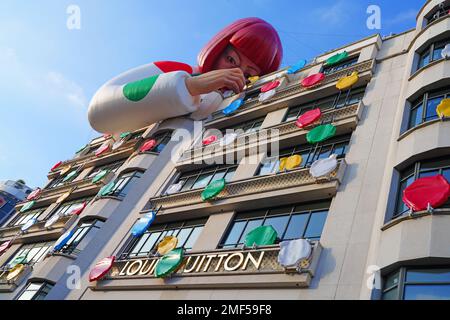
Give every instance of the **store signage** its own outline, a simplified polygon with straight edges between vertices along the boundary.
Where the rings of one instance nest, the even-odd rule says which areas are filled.
[[[264,262],[266,255],[266,251],[240,251],[238,252],[230,252],[224,253],[220,252],[191,255],[187,255],[180,267],[175,273],[181,275],[198,275],[215,273],[246,272],[253,272],[258,271]],[[120,267],[116,264],[116,268],[111,275],[112,277],[153,276],[157,263],[160,258],[151,258],[149,259],[142,259],[130,260]]]

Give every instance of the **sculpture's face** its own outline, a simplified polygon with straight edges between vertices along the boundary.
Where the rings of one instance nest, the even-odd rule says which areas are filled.
[[[261,73],[261,69],[242,53],[231,45],[229,45],[222,53],[217,59],[213,67],[213,70],[225,69],[236,68],[240,68],[243,72],[246,79],[252,76],[259,76]]]

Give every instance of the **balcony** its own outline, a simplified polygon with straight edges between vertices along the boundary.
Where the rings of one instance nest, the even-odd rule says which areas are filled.
[[[21,233],[21,229],[22,225],[16,226],[8,226],[0,229],[0,238],[4,241],[15,239],[20,235],[20,239],[27,238],[27,242],[32,240],[41,241],[55,240],[62,234],[66,226],[67,225],[71,225],[77,218],[77,216],[64,216],[59,219],[51,228],[46,229],[45,227],[46,220],[42,220],[37,222],[29,229],[25,233]],[[16,213],[16,215],[20,215],[22,213]]]
[[[249,133],[238,136],[232,145],[225,146],[221,147],[218,141],[207,146],[195,146],[183,153],[177,163],[177,166],[187,165],[193,163],[200,163],[210,158],[224,159],[226,154],[235,153],[244,156],[249,156],[249,150],[253,150],[264,143],[269,144],[277,141],[281,142],[284,140],[295,139],[296,144],[302,143],[306,143],[306,137],[308,130],[298,128],[295,124],[296,120],[282,123],[272,127]],[[358,103],[325,111],[320,122],[331,123],[337,127],[337,135],[344,134],[353,130],[357,125],[361,117],[364,107],[362,101]]]
[[[332,85],[335,91],[336,89],[334,86],[337,81],[351,73],[357,71],[359,74],[359,83],[369,82],[372,75],[375,64],[375,60],[367,60],[369,61],[362,62],[328,75],[322,83],[316,88],[305,88],[299,85],[298,80],[291,83],[285,88],[276,93],[276,95],[269,100],[264,102],[260,102],[257,100],[252,100],[243,105],[232,117],[228,117],[220,110],[212,114],[212,118],[205,124],[209,127],[220,121],[238,116],[250,112],[256,112],[257,110],[264,109],[264,114],[268,112],[276,110],[280,108],[280,104],[284,104],[284,107],[294,105],[297,101],[290,101],[294,96],[298,96],[304,93],[314,93]],[[356,83],[355,87],[359,85]]]
[[[168,278],[163,280],[154,277],[153,272],[159,257],[147,257],[139,259],[118,260],[114,264],[110,272],[101,280],[91,287],[96,290],[150,289],[163,289],[234,288],[250,288],[267,287],[275,284],[279,287],[304,288],[309,287],[317,269],[322,249],[320,242],[312,242],[312,255],[307,259],[307,263],[300,268],[285,268],[278,263],[279,245],[256,248],[236,249],[218,249],[213,251],[197,252],[188,252],[185,256],[185,261],[179,269]],[[205,257],[210,258],[209,263],[203,263]],[[202,267],[195,268],[199,260]]]
[[[10,292],[14,292],[14,291],[21,283],[33,270],[33,266],[31,265],[25,265],[25,267],[24,271],[20,273],[17,277],[11,280],[7,280],[7,278],[8,274],[10,270],[11,269],[6,267],[0,268],[0,292],[4,292],[5,293]]]
[[[235,181],[228,184],[224,190],[218,195],[214,202],[203,202],[201,198],[202,189],[185,191],[171,195],[166,195],[157,197],[150,199],[146,208],[162,208],[162,215],[173,213],[188,212],[191,214],[200,214],[204,212],[209,213],[213,213],[222,210],[236,210],[236,206],[241,210],[255,209],[255,207],[263,207],[273,205],[275,200],[278,205],[293,202],[310,201],[329,198],[335,195],[340,184],[343,180],[344,175],[347,165],[344,159],[341,159],[335,171],[327,178],[318,180],[312,177],[309,172],[309,168],[302,168],[291,171],[269,175],[253,177],[249,179]]]

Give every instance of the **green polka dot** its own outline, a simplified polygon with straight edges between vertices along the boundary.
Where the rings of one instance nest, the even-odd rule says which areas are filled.
[[[135,102],[139,101],[145,98],[150,91],[154,85],[159,76],[160,75],[156,75],[151,77],[130,83],[124,86],[123,91],[124,96],[129,100]]]

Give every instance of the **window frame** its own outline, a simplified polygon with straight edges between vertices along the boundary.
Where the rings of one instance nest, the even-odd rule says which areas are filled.
[[[349,57],[342,61],[332,66],[328,66],[322,65],[321,72],[322,73],[326,75],[329,75],[336,72],[343,70],[352,66],[358,63],[359,59],[359,55],[355,56]]]
[[[406,131],[411,130],[423,124],[440,118],[437,115],[432,117],[427,117],[427,112],[429,107],[428,105],[429,101],[443,96],[443,100],[444,99],[450,98],[450,88],[446,89],[442,89],[434,90],[429,92],[425,92],[421,97],[413,101],[409,109],[408,119]],[[422,111],[420,119],[421,119],[419,123],[415,123],[411,126],[413,111],[419,108],[421,105]]]
[[[25,250],[28,250],[27,255],[27,260],[26,264],[32,266],[42,261],[50,250],[50,249],[53,245],[53,242],[37,242],[35,243],[25,244],[18,248],[14,254],[9,257],[7,261],[3,264],[1,268],[3,269],[8,268],[9,264],[13,261],[19,256],[25,252]],[[28,257],[28,254],[34,249],[39,248],[39,246],[41,246],[40,248],[29,261]],[[47,248],[44,250],[42,249]],[[39,257],[36,259],[34,258]]]
[[[64,254],[73,255],[77,255],[82,251],[77,249],[77,248],[82,242],[86,237],[93,229],[100,230],[105,221],[98,219],[88,219],[80,222],[76,229],[74,233],[67,242],[58,252]]]
[[[202,218],[200,219],[177,221],[168,223],[152,225],[141,237],[135,237],[131,236],[120,251],[120,260],[131,259],[141,259],[145,257],[149,257],[155,254],[157,244],[167,235],[171,235],[178,236],[182,230],[191,229],[182,246],[187,251],[191,251],[193,247],[187,248],[185,246],[190,240],[190,238],[196,229],[200,228],[200,232],[193,244],[194,245],[200,235],[203,231],[208,219],[206,218]],[[152,244],[152,247],[147,251],[142,251],[142,250],[150,239],[152,234],[159,234]],[[140,248],[134,253],[134,251],[139,244]],[[140,243],[144,237],[146,238],[141,245]]]
[[[223,164],[219,165],[211,166],[195,170],[184,172],[180,172],[177,177],[172,184],[170,184],[167,186],[162,194],[167,196],[167,191],[170,186],[174,184],[178,184],[181,180],[185,180],[182,187],[181,187],[179,192],[185,192],[189,191],[198,190],[204,188],[213,181],[213,177],[220,171],[225,170],[225,174],[223,176],[225,177],[234,169],[233,177],[236,172],[239,164]],[[210,179],[206,186],[194,188],[193,187],[199,180],[199,178],[206,174],[212,174]],[[195,177],[195,179],[189,188],[183,190],[188,180]]]
[[[45,298],[49,292],[54,286],[54,284],[47,281],[40,281],[38,282],[29,282],[27,285],[21,292],[14,300],[27,301],[31,301],[35,300],[37,301],[46,299]],[[35,292],[32,297],[31,299],[20,299],[26,292]],[[29,287],[33,285],[37,285],[39,284],[40,285],[39,289],[35,290],[29,290]],[[38,297],[42,297],[44,299],[35,299]],[[43,292],[45,295],[42,296]]]
[[[106,195],[109,196],[116,197],[122,199],[126,197],[127,193],[124,193],[124,189],[131,183],[138,179],[140,179],[145,172],[144,170],[134,170],[130,171],[126,171],[121,173],[114,181],[114,186],[111,191],[111,192]]]
[[[330,148],[329,153],[333,154],[336,149],[336,146],[342,144],[346,143],[344,150],[344,154],[340,154],[337,159],[344,159],[347,153],[350,146],[352,134],[345,134],[323,142],[312,145],[308,144],[304,144],[297,146],[287,148],[280,151],[278,156],[269,156],[262,160],[258,168],[255,173],[255,176],[262,176],[276,174],[278,173],[279,161],[280,159],[295,155],[301,155],[304,162],[296,169],[302,169],[310,167],[316,160],[320,159],[320,155],[322,154],[322,150]],[[272,173],[261,174],[261,170],[262,170],[266,163],[273,163]],[[309,150],[307,158],[304,157],[304,151]]]
[[[425,270],[429,271],[434,270],[448,270],[450,273],[450,266],[404,266],[388,274],[383,277],[383,283],[381,291],[381,295],[380,300],[387,300],[383,299],[386,293],[393,290],[397,290],[396,299],[390,299],[393,300],[405,300],[405,290],[406,286],[410,285],[448,285],[450,288],[450,277],[448,282],[433,282],[429,281],[427,282],[407,281],[407,276],[408,272],[416,270]],[[394,274],[398,273],[398,282],[392,286],[385,288],[386,280],[390,277],[396,275]]]
[[[392,215],[390,220],[393,220],[397,218],[401,217],[411,211],[408,209],[398,213],[400,202],[404,203],[401,199],[403,192],[402,187],[402,183],[412,178],[414,179],[413,182],[417,180],[421,174],[438,170],[440,172],[437,174],[442,174],[444,170],[450,169],[450,159],[446,156],[435,158],[424,160],[418,161],[408,166],[399,172],[398,184],[396,190],[396,198],[395,202],[394,211]],[[448,165],[438,167],[428,168],[422,169],[423,166],[430,163],[442,161],[443,160],[448,160]],[[443,208],[447,208],[446,205],[448,204],[444,204]],[[405,174],[411,171],[408,175]]]
[[[89,180],[93,179],[96,175],[105,170],[107,170],[110,172],[116,173],[119,169],[124,164],[126,160],[119,160],[114,162],[103,165],[96,167],[94,167],[92,171],[86,176],[85,180]]]
[[[363,100],[367,86],[359,86],[361,87],[351,88],[346,91],[346,95],[344,99],[343,104],[339,104],[344,92],[341,92],[318,99],[302,104],[293,106],[288,108],[283,118],[282,123],[294,121],[303,114],[308,111],[318,108],[320,108],[322,112],[343,108],[354,104],[359,103]],[[322,106],[323,103],[329,101],[334,101],[329,105]],[[355,96],[359,97],[357,102],[352,102]],[[296,116],[291,115],[296,108],[297,109]]]
[[[16,214],[12,220],[5,226],[7,227],[18,227],[23,225],[28,221],[34,218],[37,218],[39,222],[40,221],[39,217],[46,211],[47,207],[42,207],[44,208],[39,208],[32,210],[28,212],[20,213],[22,212],[16,212]],[[25,218],[28,217],[28,219]]]
[[[445,47],[447,45],[445,44],[450,44],[450,37],[444,38],[446,39],[435,41],[433,42],[424,49],[420,51],[417,52],[418,56],[417,64],[416,64],[414,72],[416,72],[437,61],[446,60],[440,56],[439,56],[436,60],[435,55],[436,48],[440,48],[441,46]],[[422,64],[423,58],[428,55],[428,62]]]
[[[260,213],[264,211],[264,215],[252,215],[252,210],[248,211],[238,212],[234,216],[232,221],[224,232],[218,246],[218,249],[232,249],[241,247],[243,244],[242,240],[245,239],[245,232],[249,223],[249,222],[262,219],[261,226],[265,225],[266,220],[275,217],[283,217],[287,216],[288,218],[282,235],[277,237],[276,243],[289,240],[295,240],[293,239],[285,239],[286,233],[288,232],[290,224],[294,216],[308,215],[307,219],[305,222],[301,237],[296,239],[304,239],[311,221],[311,219],[315,213],[322,213],[327,210],[326,218],[322,227],[321,235],[328,216],[331,204],[331,198],[330,200],[326,200],[307,203],[300,203],[283,206],[276,206],[268,208],[253,210],[257,213]],[[240,233],[236,243],[227,243],[227,241],[235,224],[244,221],[246,222]],[[271,211],[279,210],[288,206],[292,207],[289,212],[284,212],[275,214],[271,214]],[[302,206],[308,206],[313,207],[317,205],[319,207],[317,208],[308,209],[297,211],[295,207]],[[315,237],[310,239],[313,241],[320,240],[320,238]]]

